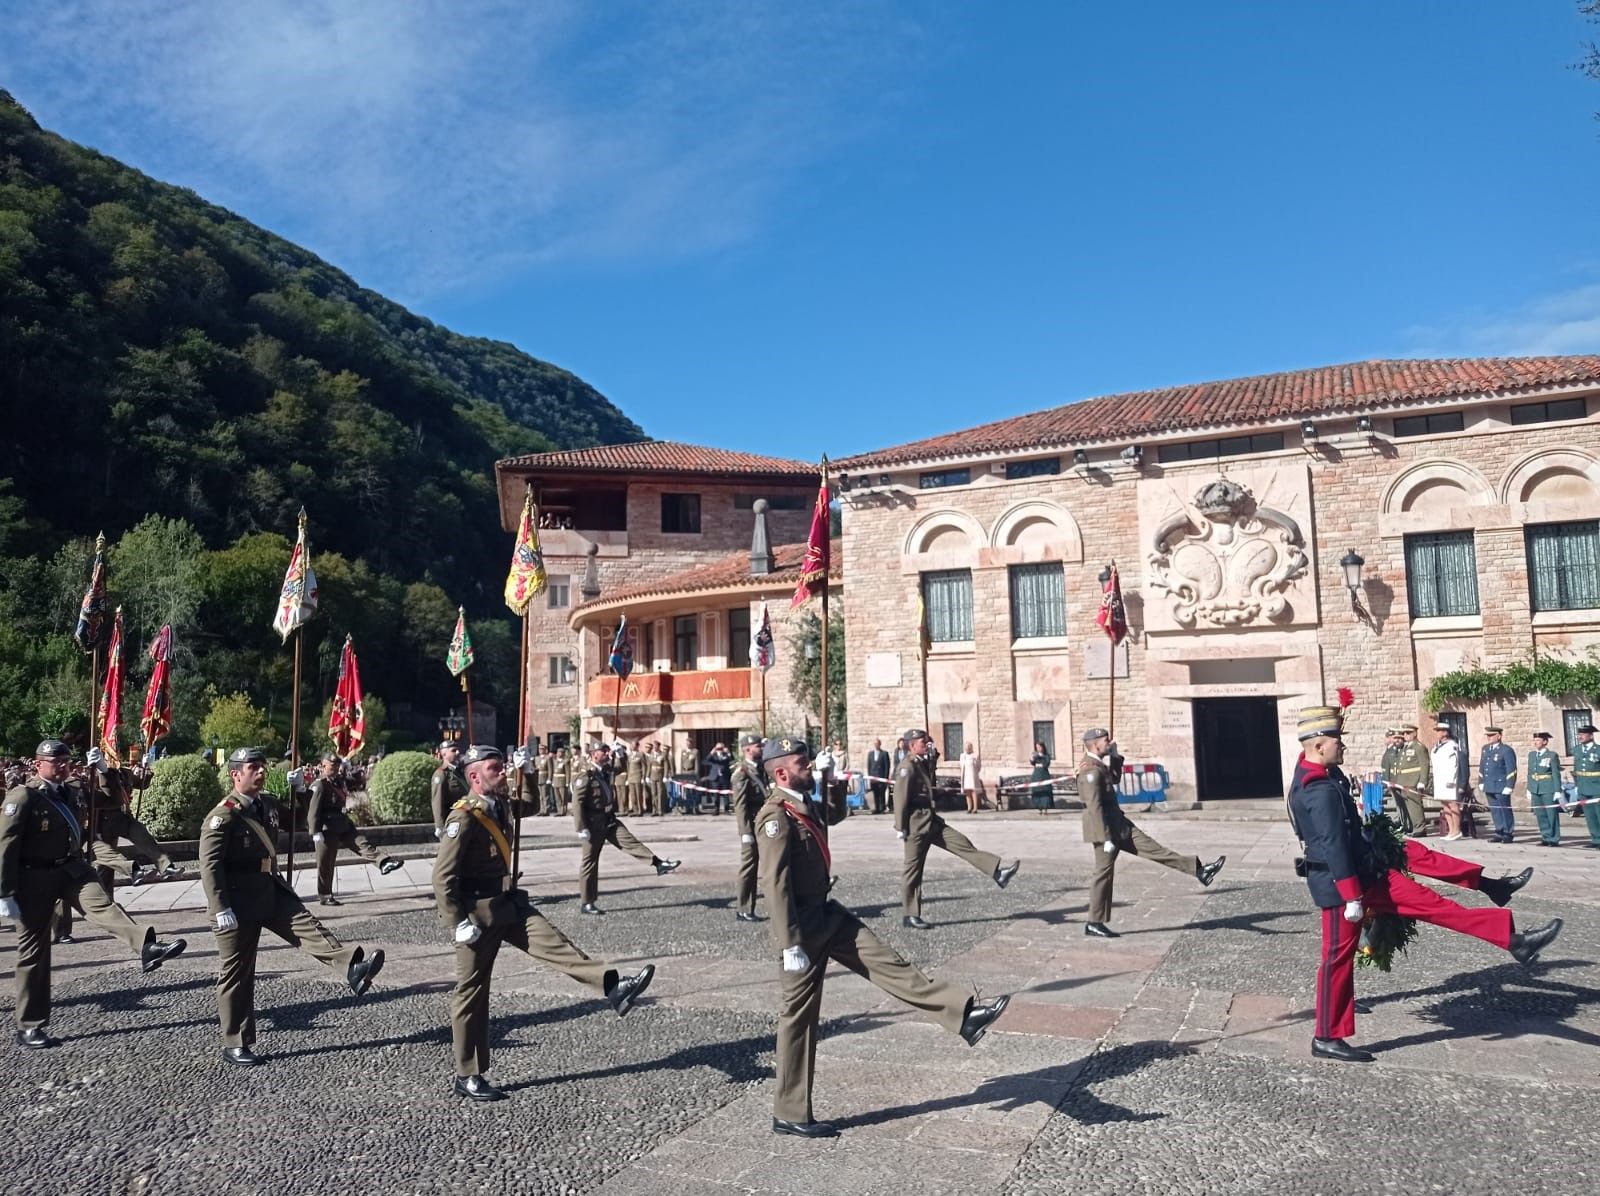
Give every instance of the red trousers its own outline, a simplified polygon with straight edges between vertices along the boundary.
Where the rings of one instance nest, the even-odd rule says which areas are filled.
[[[1483,869],[1481,865],[1453,857],[1430,849],[1414,839],[1407,839],[1404,844],[1409,871],[1415,874],[1439,880],[1462,887],[1475,890],[1479,888]]]
[[[1377,914],[1398,914],[1472,936],[1507,950],[1514,930],[1511,912],[1503,908],[1463,908],[1395,870],[1368,885],[1360,898],[1367,911]],[[1322,956],[1317,973],[1315,1004],[1315,1035],[1319,1038],[1347,1038],[1355,1033],[1354,964],[1362,926],[1345,920],[1342,905],[1322,910]],[[1423,848],[1429,858],[1427,866],[1448,869],[1459,875],[1472,871],[1474,888],[1481,868]],[[1437,875],[1419,868],[1423,875]],[[1414,859],[1408,842],[1408,857]]]

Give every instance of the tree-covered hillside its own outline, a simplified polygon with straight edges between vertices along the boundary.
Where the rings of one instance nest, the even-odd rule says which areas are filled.
[[[491,464],[501,455],[643,438],[639,428],[581,379],[504,344],[460,336],[407,312],[305,251],[200,198],[42,130],[10,95],[0,90],[0,417],[14,446],[0,470],[0,749],[24,745],[68,707],[85,671],[64,642],[87,570],[89,540],[102,529],[113,545],[112,595],[128,601],[135,649],[172,615],[192,684],[248,693],[263,707],[286,704],[268,620],[300,506],[306,507],[325,609],[308,641],[323,669],[308,679],[308,708],[320,708],[345,630],[355,631],[368,688],[390,700],[436,706],[450,701],[449,681],[438,662],[458,602],[476,617],[473,634],[489,647],[511,640],[498,595],[510,547],[499,527]],[[480,676],[502,706],[514,700],[513,663]],[[177,586],[152,573],[185,555],[194,561]],[[204,709],[179,709],[180,729],[194,735]]]

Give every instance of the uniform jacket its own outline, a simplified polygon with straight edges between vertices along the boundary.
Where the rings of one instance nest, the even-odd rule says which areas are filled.
[[[569,784],[570,762],[566,751],[562,750],[553,755],[551,773],[551,783],[559,787],[565,787]]]
[[[616,818],[616,801],[612,778],[593,766],[580,768],[572,784],[572,811],[576,829],[580,832],[588,829],[592,839],[605,837]]]
[[[1527,790],[1531,797],[1549,798],[1557,796],[1560,789],[1560,756],[1551,749],[1534,749],[1529,752],[1526,763],[1528,772]]]
[[[446,819],[448,812],[455,802],[467,794],[468,788],[465,778],[458,768],[442,764],[434,773],[431,786],[431,797],[435,826],[442,827]]]
[[[893,795],[895,828],[909,838],[928,835],[940,821],[934,807],[932,773],[928,765],[909,754],[895,771]]]
[[[1380,768],[1384,780],[1391,781],[1396,781],[1396,769],[1398,765],[1401,749],[1399,745],[1391,745],[1386,747],[1381,757]]]
[[[700,759],[699,752],[692,748],[687,748],[680,753],[680,774],[689,776],[698,780],[700,773]]]
[[[354,829],[354,825],[345,811],[347,793],[342,782],[318,777],[311,787],[307,823],[309,830],[313,832],[326,831],[340,832]]]
[[[1418,740],[1400,744],[1392,778],[1397,783],[1411,788],[1428,791],[1432,779],[1431,758],[1429,752]]]
[[[1082,835],[1085,842],[1099,844],[1107,841],[1122,843],[1128,838],[1133,825],[1120,806],[1117,789],[1105,764],[1094,756],[1085,755],[1077,771],[1077,786],[1079,799],[1084,803],[1082,818]]]
[[[828,936],[836,920],[846,915],[842,907],[828,898],[831,868],[828,847],[828,827],[842,821],[848,813],[843,787],[834,787],[823,802],[812,801],[773,785],[755,820],[761,883],[769,911],[771,941],[777,953],[798,945],[813,954]]]
[[[1288,797],[1289,815],[1305,849],[1306,881],[1313,900],[1321,908],[1333,908],[1360,898],[1365,887],[1363,869],[1367,854],[1361,821],[1342,771],[1308,761],[1302,757],[1296,765]]]
[[[866,762],[866,769],[869,776],[876,778],[887,778],[890,774],[892,765],[889,753],[882,749],[873,749],[868,752]]]
[[[744,758],[735,765],[732,778],[733,800],[733,811],[740,835],[755,833],[755,818],[768,796],[768,787],[759,764]]]
[[[643,781],[644,776],[644,768],[645,764],[643,755],[636,750],[628,754],[625,767],[627,780],[631,782]]]
[[[1573,774],[1579,796],[1587,797],[1600,796],[1600,740],[1592,740],[1588,744],[1579,742],[1574,745],[1573,762]]]
[[[667,766],[667,757],[665,753],[660,751],[654,751],[646,754],[647,779],[652,782],[659,782],[664,780]]]
[[[1499,795],[1514,788],[1517,776],[1517,757],[1514,749],[1502,742],[1494,745],[1486,745],[1481,749],[1479,767],[1479,785],[1487,794]]]
[[[241,922],[261,920],[272,911],[280,891],[293,893],[275,871],[279,814],[273,797],[265,792],[251,798],[236,791],[209,812],[202,825],[199,847],[199,869],[210,915],[230,908]]]
[[[471,794],[454,804],[445,824],[433,870],[433,886],[441,920],[451,927],[470,917],[474,923],[484,928],[513,920],[517,907],[512,891],[510,855],[512,851],[508,815],[509,799],[492,800]]]
[[[70,786],[61,785],[52,790],[46,781],[36,777],[9,790],[0,809],[0,897],[16,897],[24,868],[57,867],[86,867],[82,857],[86,828],[78,792]]]
[[[1444,739],[1432,748],[1431,763],[1435,799],[1442,801],[1458,801],[1463,769],[1463,761],[1460,746],[1452,739]]]
[[[535,775],[536,783],[542,786],[553,782],[553,757],[546,751],[535,756]]]

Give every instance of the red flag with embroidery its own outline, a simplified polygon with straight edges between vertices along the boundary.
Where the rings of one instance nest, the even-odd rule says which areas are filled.
[[[164,625],[149,649],[150,658],[154,662],[140,721],[145,753],[148,760],[158,739],[168,734],[172,724],[172,711],[169,675],[172,632],[170,625]]]
[[[800,568],[800,578],[792,600],[792,607],[799,608],[826,586],[831,560],[830,529],[830,501],[827,462],[824,457],[820,485],[807,544]]]
[[[1116,567],[1113,563],[1109,569],[1109,576],[1105,582],[1102,598],[1096,619],[1098,625],[1112,641],[1113,646],[1120,644],[1128,632],[1125,609],[1121,593],[1119,575]]]
[[[120,703],[123,684],[123,619],[121,606],[115,610],[111,640],[108,650],[105,680],[99,711],[100,735],[100,749],[109,768],[121,768],[122,762],[119,741]]]
[[[354,651],[352,637],[347,634],[341,656],[338,680],[329,723],[329,736],[335,751],[342,757],[352,756],[360,750],[364,742],[364,721],[363,698],[356,655]]]

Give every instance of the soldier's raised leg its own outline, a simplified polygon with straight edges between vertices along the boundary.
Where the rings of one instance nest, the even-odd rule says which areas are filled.
[[[940,847],[963,860],[985,875],[994,878],[999,870],[1001,862],[997,855],[977,849],[963,833],[941,822],[933,831],[930,842],[932,846]]]
[[[623,823],[614,823],[607,837],[607,841],[632,857],[654,864],[658,863],[658,858],[652,850],[641,843]]]
[[[1198,878],[1202,867],[1201,862],[1197,856],[1181,854],[1165,847],[1146,834],[1136,826],[1132,826],[1129,838],[1118,847],[1142,859],[1159,864]]]
[[[280,938],[328,966],[342,971],[348,977],[352,965],[363,960],[365,953],[361,946],[344,946],[296,899],[285,892],[280,894],[272,912],[261,920],[262,927],[270,930]]]
[[[535,908],[526,904],[522,911],[522,921],[507,928],[504,935],[506,942],[576,981],[605,995],[610,995],[619,977],[619,971],[611,964],[591,959],[568,939]]]
[[[164,872],[176,871],[174,862],[142,823],[131,817],[126,817],[121,828],[122,836],[131,842],[136,852],[153,863]]]
[[[154,940],[154,928],[137,926],[122,908],[108,897],[96,878],[86,871],[84,875],[69,877],[69,894],[73,883],[77,885],[76,893],[72,893],[73,902],[89,921],[120,940],[137,956],[143,956],[145,946]]]
[[[824,955],[866,979],[885,992],[911,1007],[932,1015],[938,1024],[953,1032],[960,1032],[973,997],[950,982],[933,980],[884,943],[853,914],[845,914],[828,940]]]

